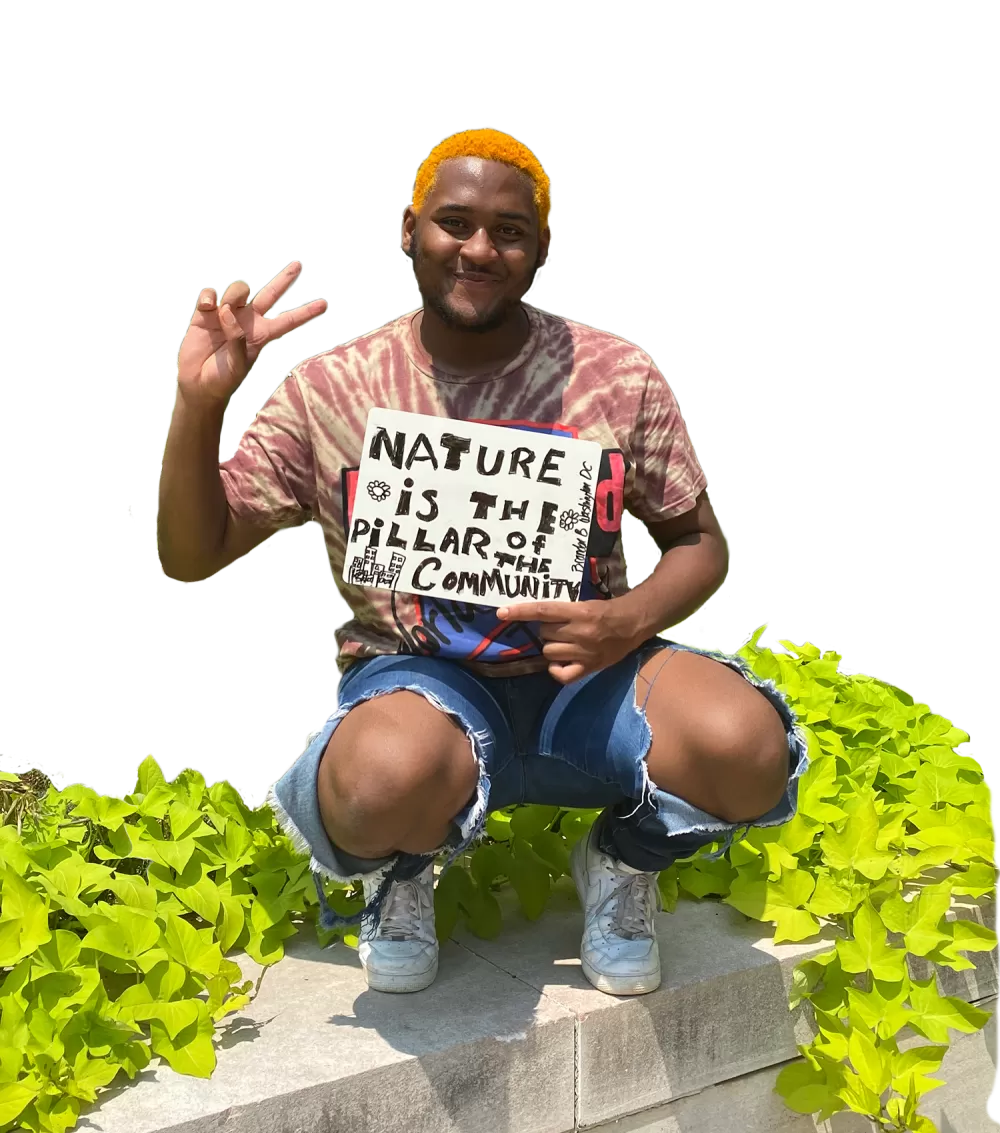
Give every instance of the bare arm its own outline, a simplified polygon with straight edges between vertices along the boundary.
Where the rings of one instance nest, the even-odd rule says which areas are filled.
[[[248,307],[249,287],[241,281],[230,285],[217,307],[214,289],[203,290],[179,353],[177,394],[161,470],[157,532],[159,556],[165,574],[180,581],[195,581],[211,576],[265,540],[273,531],[240,520],[229,508],[219,470],[219,440],[226,406],[265,344],[323,312],[327,303],[319,299],[270,320],[262,316],[296,279],[302,265],[294,262],[261,290]]]
[[[230,511],[219,472],[219,445],[223,414],[223,407],[187,406],[178,391],[166,445],[160,481],[160,498],[157,530],[159,557],[164,571],[169,577],[186,582],[197,581],[211,576],[267,539],[273,531],[243,522]]]

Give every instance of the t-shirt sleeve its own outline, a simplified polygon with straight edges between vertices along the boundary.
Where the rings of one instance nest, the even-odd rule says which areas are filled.
[[[632,440],[636,469],[631,498],[626,501],[627,509],[645,523],[658,523],[692,510],[699,494],[706,489],[707,480],[698,460],[677,402],[663,375],[651,364]]]
[[[294,371],[260,410],[252,426],[245,432],[233,457],[220,464],[220,472],[230,509],[240,518],[262,526],[281,528],[301,525],[313,517],[316,501],[316,485],[313,451],[305,402]]]

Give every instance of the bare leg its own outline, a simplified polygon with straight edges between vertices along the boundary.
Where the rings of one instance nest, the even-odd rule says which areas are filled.
[[[385,857],[399,851],[416,854],[437,850],[448,836],[452,819],[466,806],[478,786],[478,769],[468,736],[448,717],[417,692],[399,691],[368,700],[351,710],[338,725],[320,763],[317,784],[321,818],[332,843],[349,854],[366,859]]]

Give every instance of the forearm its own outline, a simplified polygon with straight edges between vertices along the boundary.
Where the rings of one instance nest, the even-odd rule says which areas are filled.
[[[166,444],[161,474],[157,533],[160,562],[167,576],[184,581],[193,581],[207,577],[219,569],[228,518],[228,506],[218,467],[219,445],[225,405],[188,405],[178,391]]]
[[[728,568],[728,549],[722,534],[699,532],[683,536],[666,548],[652,575],[628,593],[615,600],[618,610],[630,625],[637,645],[687,618],[705,603],[720,587],[726,576]]]

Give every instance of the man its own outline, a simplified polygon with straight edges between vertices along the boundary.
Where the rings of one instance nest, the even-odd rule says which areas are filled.
[[[265,315],[300,273],[294,262],[253,298],[241,281],[221,296],[204,289],[180,350],[177,397],[163,464],[159,525],[160,558],[167,575],[188,582],[213,575],[281,528],[315,520],[322,526],[335,581],[356,617],[339,631],[339,708],[271,792],[271,803],[295,844],[310,853],[325,926],[346,922],[327,906],[320,878],[362,879],[366,902],[358,951],[370,988],[398,993],[426,988],[437,973],[432,864],[439,853],[459,854],[480,831],[488,812],[520,801],[605,809],[589,835],[574,847],[571,866],[585,914],[581,958],[587,979],[609,994],[639,994],[659,986],[660,966],[654,927],[657,871],[748,824],[777,825],[793,816],[806,748],[783,697],[734,658],[678,646],[656,636],[694,612],[723,582],[728,551],[676,401],[662,375],[640,349],[612,335],[539,311],[521,301],[549,250],[549,181],[533,153],[504,133],[473,129],[444,140],[421,165],[402,225],[402,249],[412,262],[423,306],[370,334],[299,364],[265,405],[231,460],[218,464],[218,444],[225,406],[265,344],[326,310],[319,300],[270,320]],[[349,584],[342,577],[367,415],[373,407],[478,422],[600,442],[602,453],[579,600],[512,601],[507,609]],[[619,534],[623,507],[644,521],[663,554],[651,578],[629,590]]]

